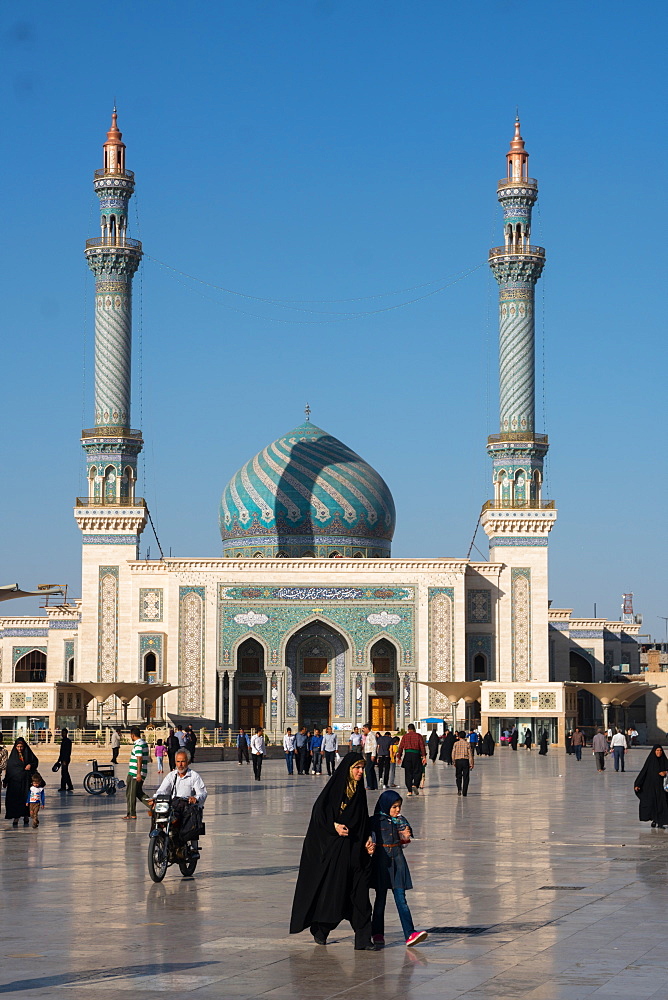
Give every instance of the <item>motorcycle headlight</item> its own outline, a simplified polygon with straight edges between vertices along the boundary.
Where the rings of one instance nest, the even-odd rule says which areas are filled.
[[[169,812],[170,807],[168,802],[156,802],[154,809],[155,814],[165,814]]]

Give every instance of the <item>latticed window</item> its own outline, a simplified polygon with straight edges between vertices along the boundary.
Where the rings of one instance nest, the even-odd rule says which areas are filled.
[[[40,650],[32,650],[25,654],[16,662],[14,676],[15,682],[43,683],[46,679],[47,656]]]

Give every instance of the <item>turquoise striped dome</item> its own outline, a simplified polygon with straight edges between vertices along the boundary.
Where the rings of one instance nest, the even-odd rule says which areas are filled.
[[[307,421],[263,449],[234,475],[223,492],[220,510],[220,526],[224,555],[230,557],[329,556],[376,558],[390,556],[395,523],[395,508],[390,490],[380,475],[359,456],[339,440]]]

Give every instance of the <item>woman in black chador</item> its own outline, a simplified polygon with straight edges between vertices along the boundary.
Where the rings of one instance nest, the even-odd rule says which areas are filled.
[[[490,757],[494,755],[495,749],[495,741],[489,729],[483,739],[483,753]]]
[[[668,771],[668,760],[660,744],[655,744],[647,758],[634,784],[634,790],[639,799],[639,821],[651,821],[651,827],[664,828],[668,823],[668,796],[664,790],[663,783]]]
[[[440,748],[439,759],[452,767],[453,764],[452,757],[452,749],[457,739],[452,730],[446,730],[441,741]]]
[[[19,818],[23,817],[24,825],[29,825],[29,809],[27,801],[33,773],[38,767],[38,759],[26,742],[23,737],[19,737],[16,741],[7,761],[5,776],[3,783],[6,789],[6,798],[5,802],[6,818],[13,820],[13,826],[18,826]]]
[[[548,751],[548,734],[546,729],[543,729],[540,736],[539,743],[540,748],[539,751],[539,755],[547,755]]]
[[[355,932],[355,950],[377,950],[371,939],[371,906],[369,900],[370,863],[374,845],[369,835],[370,827],[364,783],[364,760],[360,752],[350,752],[344,758],[315,802],[303,846],[290,923],[290,933],[298,933],[308,927],[317,944],[325,945],[328,934],[343,920],[349,920]]]

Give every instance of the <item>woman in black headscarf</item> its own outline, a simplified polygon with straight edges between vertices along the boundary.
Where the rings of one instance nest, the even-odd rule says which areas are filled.
[[[651,827],[664,828],[668,823],[668,796],[664,790],[663,783],[664,779],[668,773],[668,760],[660,744],[655,744],[647,758],[634,784],[634,790],[639,800],[639,819],[644,822],[651,821]]]
[[[346,755],[315,802],[303,846],[290,923],[290,933],[298,933],[308,927],[317,944],[326,944],[328,934],[343,920],[349,920],[355,932],[355,950],[377,950],[371,939],[371,906],[369,900],[370,863],[374,845],[369,835],[370,827],[364,783],[364,759],[360,753],[353,751]]]
[[[439,759],[452,766],[452,751],[456,738],[452,730],[446,730],[441,741],[441,745]]]
[[[438,757],[439,747],[439,737],[437,731],[433,728],[427,742],[428,746],[428,751],[430,759],[433,765]]]
[[[485,754],[490,757],[494,755],[495,747],[495,741],[490,731],[488,730],[483,739],[483,746]]]
[[[16,741],[12,750],[8,757],[3,785],[6,789],[6,798],[5,802],[6,818],[13,820],[13,826],[18,826],[19,818],[23,817],[24,825],[29,825],[29,808],[27,801],[33,773],[38,767],[38,759],[23,737],[19,737]]]
[[[548,737],[547,730],[543,729],[540,736],[539,743],[540,748],[539,751],[539,755],[547,755],[548,751]]]

